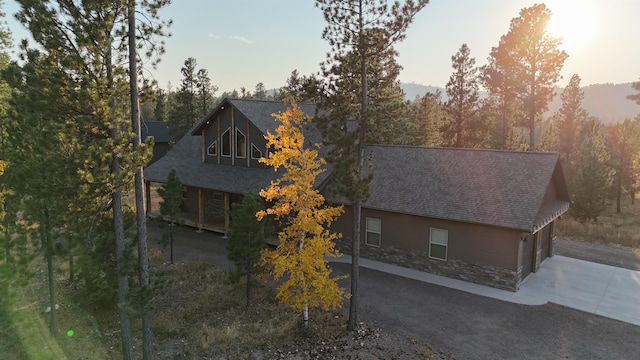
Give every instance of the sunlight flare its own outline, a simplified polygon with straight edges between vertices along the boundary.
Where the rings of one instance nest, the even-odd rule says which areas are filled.
[[[585,45],[593,38],[597,31],[598,25],[598,17],[594,8],[594,4],[590,1],[560,0],[548,3],[548,7],[552,10],[552,15],[547,27],[547,30],[550,35],[563,38],[561,48],[568,52],[571,52],[579,49]]]

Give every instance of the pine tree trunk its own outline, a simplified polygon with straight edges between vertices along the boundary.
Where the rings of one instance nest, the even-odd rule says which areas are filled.
[[[55,335],[57,331],[56,321],[55,314],[56,311],[55,306],[55,299],[54,276],[52,258],[51,249],[46,249],[45,253],[47,265],[47,269],[49,292],[50,316],[50,320],[49,329],[51,334]],[[49,244],[47,247],[51,246]]]
[[[363,154],[363,149],[366,131],[366,116],[368,100],[368,89],[366,55],[366,47],[363,30],[364,29],[363,8],[362,0],[360,1],[359,8],[359,26],[360,32],[359,37],[360,65],[361,91],[360,106],[359,133],[355,149],[357,156],[356,160],[358,169],[356,182],[360,182],[364,159]],[[352,203],[353,207],[352,249],[351,280],[351,293],[349,313],[349,317],[347,327],[347,331],[353,331],[357,328],[358,320],[358,304],[359,300],[358,293],[359,271],[360,243],[361,213],[361,206],[362,200],[358,194]]]
[[[126,264],[125,256],[126,240],[124,228],[124,216],[122,206],[122,194],[120,189],[116,186],[112,194],[113,225],[116,249],[116,259],[118,290],[118,304],[124,304],[127,300],[129,289],[129,282],[128,277],[125,272]],[[120,329],[123,360],[133,360],[133,344],[131,326],[129,316],[121,309],[119,310],[120,324]],[[111,52],[111,47],[109,47],[105,56],[107,79],[110,88],[114,87],[113,69],[111,61],[112,57]],[[117,150],[114,149],[112,154],[111,173],[115,178],[117,183],[120,174],[120,165]],[[119,124],[116,120],[114,125],[111,130],[111,137],[116,143],[120,140],[119,131]],[[115,121],[115,100],[112,100],[112,113]]]
[[[616,213],[621,213],[621,196],[622,190],[621,182],[622,175],[620,170],[617,175],[616,194]]]
[[[53,266],[53,247],[51,243],[50,232],[50,221],[48,208],[47,210],[46,206],[43,210],[43,223],[40,232],[41,239],[47,266],[47,273],[49,293],[50,319],[49,329],[51,334],[55,335],[57,331],[55,315],[55,292]]]
[[[114,232],[116,247],[116,259],[118,286],[118,304],[126,303],[129,290],[129,284],[128,277],[125,273],[125,252],[126,242],[124,230],[124,218],[122,208],[122,195],[120,190],[116,190],[112,195],[113,216],[114,226]],[[123,360],[133,360],[133,350],[131,326],[129,316],[121,308],[119,311],[121,340],[123,356]],[[115,153],[112,163],[112,171],[115,175],[119,173],[119,162]],[[115,128],[112,132],[116,132]]]
[[[359,272],[360,242],[361,204],[360,200],[353,201],[353,209],[352,248],[351,285],[351,292],[348,323],[347,328],[350,332],[357,328],[358,320],[358,303],[359,299],[358,294]]]
[[[138,151],[142,143],[141,134],[141,126],[139,106],[137,76],[136,27],[135,10],[136,4],[135,0],[130,0],[128,7],[128,36],[130,91],[132,126],[136,136],[133,146],[133,152]],[[145,206],[144,175],[142,165],[136,169],[134,178],[138,245],[138,264],[139,286],[143,289],[149,288],[149,278],[148,263],[146,217]],[[153,356],[153,340],[151,324],[151,317],[149,311],[142,314],[143,356],[143,360],[150,360]],[[151,300],[144,297],[142,306],[146,307],[146,302]]]

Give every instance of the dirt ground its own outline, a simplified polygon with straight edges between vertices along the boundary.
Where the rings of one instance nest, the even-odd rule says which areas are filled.
[[[360,330],[344,338],[318,344],[295,344],[276,353],[265,353],[258,349],[247,350],[247,358],[255,359],[517,359],[640,359],[640,327],[618,321],[552,304],[537,306],[518,305],[412,280],[368,269],[361,269],[359,315],[362,322]],[[232,267],[226,256],[226,241],[218,234],[207,232],[197,233],[195,229],[180,227],[175,245],[175,261],[204,261],[222,267]],[[640,270],[640,255],[632,250],[585,243],[566,239],[558,239],[555,248],[557,254],[636,270]],[[160,238],[160,232],[151,221],[149,228],[149,237],[152,247],[158,247],[152,240]],[[337,274],[349,274],[349,264],[331,264]],[[348,290],[350,282],[344,281],[343,286]]]

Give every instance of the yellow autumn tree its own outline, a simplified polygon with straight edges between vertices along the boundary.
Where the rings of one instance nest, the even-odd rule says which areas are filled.
[[[333,243],[341,234],[330,231],[329,226],[343,211],[342,207],[329,206],[325,204],[325,199],[314,187],[315,178],[324,171],[322,167],[324,160],[318,157],[317,144],[312,148],[305,148],[302,127],[310,121],[311,117],[303,112],[292,99],[291,106],[283,113],[273,114],[274,118],[280,122],[275,134],[268,132],[265,138],[270,149],[269,158],[260,158],[261,162],[273,167],[275,171],[284,168],[283,176],[272,182],[268,188],[261,190],[260,195],[272,206],[256,214],[259,219],[271,214],[281,225],[281,230],[278,234],[279,244],[275,250],[264,250],[261,255],[260,263],[265,266],[276,280],[284,279],[277,290],[277,299],[303,313],[304,325],[308,324],[309,308],[321,308],[325,311],[341,307],[345,296],[344,289],[338,286],[337,281],[343,277],[332,276],[326,258],[340,256]]]

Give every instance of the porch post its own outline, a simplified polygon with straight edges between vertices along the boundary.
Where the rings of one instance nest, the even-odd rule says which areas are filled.
[[[204,201],[201,188],[198,188],[198,228],[197,232],[202,232],[202,230],[204,219]]]

